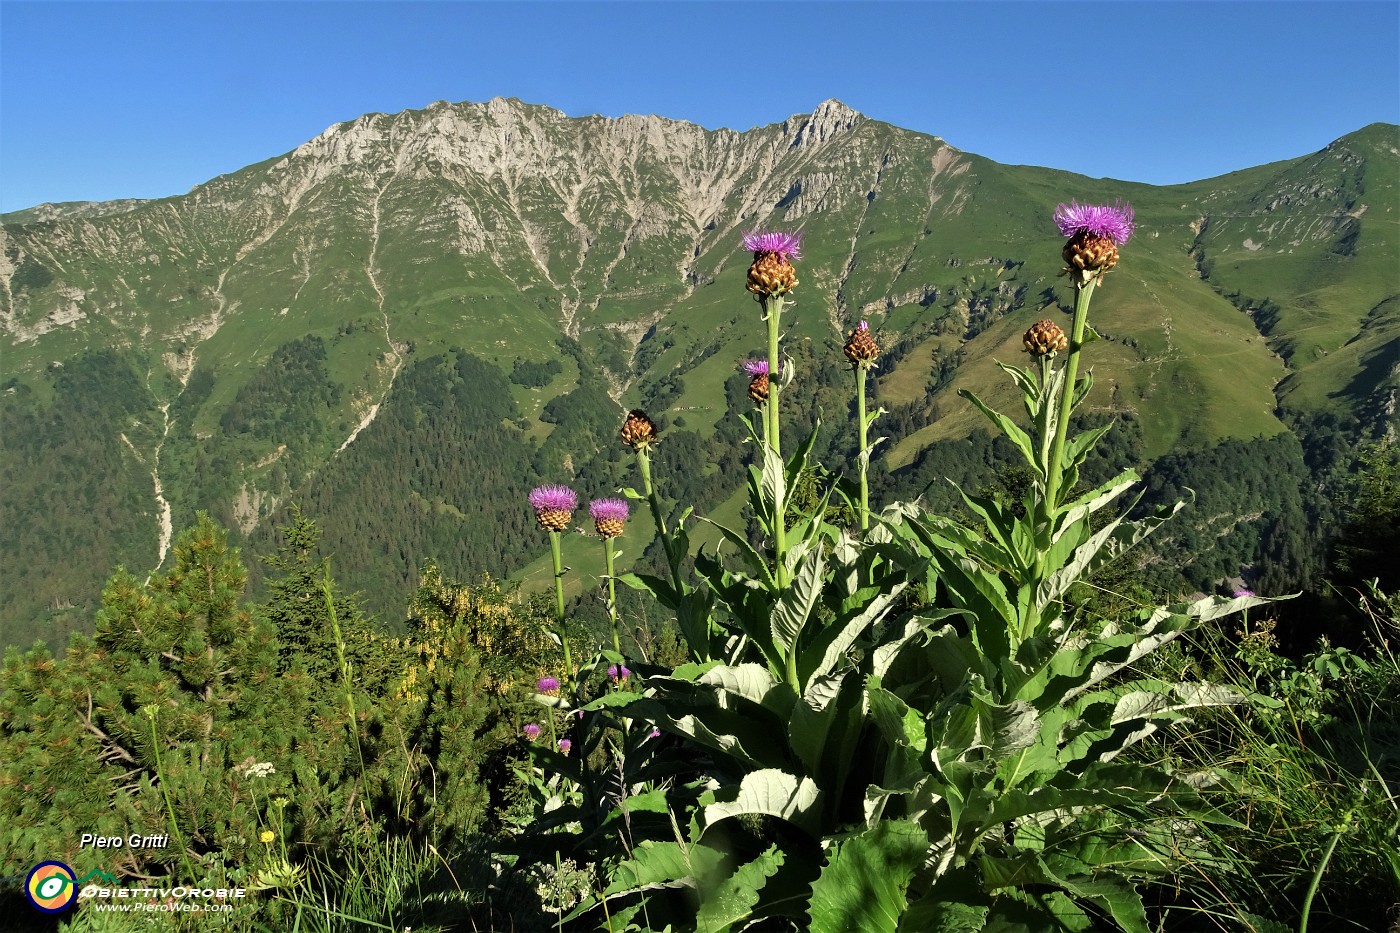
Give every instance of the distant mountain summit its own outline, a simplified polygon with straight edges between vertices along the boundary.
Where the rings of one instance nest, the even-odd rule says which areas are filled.
[[[450,495],[431,453],[400,463],[403,446],[431,443],[436,379],[494,386],[503,396],[490,424],[453,427],[461,444],[487,430],[505,432],[525,474],[549,469],[586,477],[608,457],[600,424],[636,404],[676,416],[698,439],[712,438],[725,413],[724,382],[758,340],[739,233],[760,226],[801,231],[804,239],[794,336],[813,347],[813,366],[861,318],[892,348],[879,384],[883,404],[919,411],[886,450],[889,470],[905,468],[925,444],[969,433],[977,420],[955,393],[966,385],[999,399],[997,360],[1015,360],[1024,328],[1061,308],[1059,237],[1049,218],[1058,200],[1131,200],[1141,226],[1095,304],[1105,342],[1095,358],[1099,408],[1137,417],[1150,455],[1227,438],[1278,434],[1293,418],[1321,413],[1392,428],[1400,376],[1398,127],[1379,123],[1338,140],[1318,153],[1185,185],[1159,187],[996,163],[826,100],[809,113],[740,133],[652,116],[570,118],[548,107],[502,98],[360,117],[334,126],[291,152],[214,179],[177,198],[42,206],[6,215],[0,233],[0,350],[4,357],[2,462],[9,481],[0,492],[0,621],[11,624],[93,605],[96,583],[117,562],[145,570],[166,558],[170,532],[203,508],[252,536],[286,503],[340,494],[341,506],[364,513],[345,470],[377,470],[431,522],[421,542],[399,528],[369,528],[375,549],[410,567],[422,542],[482,538],[503,519],[464,500],[505,494],[505,477],[483,477]],[[495,535],[490,547],[457,555],[500,571],[516,563]]]

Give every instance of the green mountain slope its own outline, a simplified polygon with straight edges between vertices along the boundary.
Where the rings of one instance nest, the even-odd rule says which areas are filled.
[[[1397,127],[1372,125],[1311,156],[1166,189],[991,162],[933,138],[867,119],[836,102],[744,134],[652,117],[570,119],[549,108],[502,100],[363,117],[334,127],[297,149],[165,200],[37,208],[5,216],[0,233],[0,412],[6,485],[0,492],[0,634],[29,634],[83,615],[113,562],[144,571],[165,558],[170,533],[207,508],[255,545],[290,501],[312,502],[351,578],[388,615],[403,597],[387,590],[431,555],[453,573],[522,566],[520,490],[540,481],[576,481],[586,495],[609,491],[626,473],[611,436],[625,407],[644,405],[690,434],[712,460],[734,434],[724,386],[760,339],[756,308],[744,291],[740,232],[763,225],[803,231],[795,336],[810,352],[800,391],[841,401],[812,367],[838,367],[841,333],[864,317],[890,350],[879,386],[883,405],[906,411],[885,463],[899,471],[932,441],[962,437],[980,426],[955,391],[967,386],[1005,403],[995,360],[1016,358],[1021,332],[1063,300],[1052,211],[1059,200],[1131,200],[1141,227],[1095,303],[1105,343],[1096,355],[1096,408],[1137,416],[1147,455],[1285,431],[1284,417],[1326,410],[1383,425],[1393,420],[1400,352]],[[723,478],[705,469],[686,479],[689,491],[723,502]],[[100,470],[100,479],[53,467],[65,459]],[[98,523],[84,521],[98,507],[119,513]],[[75,400],[75,384],[107,398]],[[47,523],[52,545],[32,543]]]

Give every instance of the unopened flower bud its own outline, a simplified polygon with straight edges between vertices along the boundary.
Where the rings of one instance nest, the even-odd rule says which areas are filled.
[[[847,359],[857,366],[863,365],[867,367],[879,356],[880,348],[869,332],[868,322],[862,320],[858,326],[849,332],[843,351]]]
[[[655,442],[658,437],[658,430],[655,424],[643,410],[631,410],[626,419],[620,433],[621,439],[625,445],[634,448],[644,448]]]
[[[1026,351],[1036,358],[1047,356],[1068,349],[1068,340],[1062,329],[1051,320],[1041,320],[1028,329],[1022,338]]]

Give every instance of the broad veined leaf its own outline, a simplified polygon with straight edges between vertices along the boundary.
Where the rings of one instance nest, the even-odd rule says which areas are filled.
[[[1154,516],[1133,522],[1126,522],[1121,518],[1112,521],[1074,549],[1067,563],[1045,579],[1039,591],[1038,600],[1043,603],[1058,600],[1076,581],[1092,574],[1109,561],[1125,552],[1170,519],[1186,505],[1179,501],[1171,510],[1160,510]]]
[[[744,663],[736,666],[719,664],[709,668],[695,679],[696,683],[719,688],[762,705],[771,690],[780,683],[766,668],[754,663]]]
[[[785,859],[784,853],[773,845],[751,861],[742,865],[712,888],[704,891],[696,922],[697,933],[727,933],[738,923],[749,918],[759,901],[761,889],[783,864]]]
[[[774,744],[770,733],[751,720],[732,712],[715,709],[702,716],[688,714],[669,720],[669,728],[751,767],[760,768],[774,764],[773,753],[777,752],[780,763],[786,760],[786,750]]]
[[[712,875],[723,862],[723,855],[705,845],[644,840],[635,847],[632,858],[621,862],[611,873],[611,880],[604,892],[605,897],[664,887],[697,887],[701,878]]]
[[[906,891],[914,874],[922,864],[929,846],[929,839],[917,824],[899,820],[880,822],[874,827],[839,844],[813,885],[809,912],[811,933],[895,933],[907,905]]]
[[[1034,464],[1037,460],[1034,445],[1029,435],[1010,418],[994,409],[982,401],[977,395],[966,389],[961,389],[958,394],[971,402],[1002,431],[1005,436],[1021,451],[1029,463]]]
[[[877,677],[872,677],[866,685],[867,699],[871,716],[887,742],[895,746],[907,746],[921,756],[927,747],[927,736],[924,719],[919,710],[913,709],[896,695],[883,687]]]
[[[771,590],[776,589],[776,584],[766,560],[749,544],[747,538],[730,529],[725,526],[702,517],[702,520],[716,528],[725,539],[737,549],[757,579],[761,580],[764,586]]]
[[[900,582],[891,591],[873,597],[860,612],[845,620],[838,619],[832,624],[823,628],[804,650],[798,665],[800,679],[805,685],[811,678],[824,676],[834,670],[845,658],[847,652],[861,635],[885,616],[898,596],[906,589],[908,583]]]
[[[820,837],[819,814],[823,793],[809,777],[799,777],[780,769],[764,768],[745,775],[738,788],[729,788],[714,792],[715,802],[704,807],[704,820],[707,827],[727,818],[747,814],[765,814],[789,821],[815,838]]]
[[[1094,866],[1085,865],[1083,874],[1067,872],[1064,860],[1051,859],[1041,861],[1049,880],[1077,899],[1087,901],[1108,912],[1125,933],[1150,933],[1145,910],[1141,897],[1128,880],[1107,874],[1093,875],[1089,873]]]
[[[785,655],[795,649],[798,639],[821,595],[824,557],[820,548],[813,548],[794,556],[790,554],[794,564],[792,578],[787,588],[780,595],[773,608],[770,623],[773,643],[778,650]]]
[[[644,591],[651,591],[665,607],[673,609],[676,604],[676,593],[672,585],[667,581],[652,575],[633,573],[625,573],[618,576],[617,580],[633,590]]]
[[[807,768],[809,774],[819,774],[830,731],[836,721],[837,700],[847,680],[855,680],[855,673],[848,669],[825,676],[812,678],[807,684],[802,696],[794,706],[788,732],[789,742],[794,752]]]

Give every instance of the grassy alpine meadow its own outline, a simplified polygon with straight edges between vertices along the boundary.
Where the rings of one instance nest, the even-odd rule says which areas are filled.
[[[1213,335],[1176,333],[1132,270],[1138,217],[1130,204],[1067,202],[1038,222],[1064,265],[1060,315],[1004,335],[980,366],[997,368],[1007,387],[985,398],[964,389],[958,419],[982,419],[1017,458],[995,488],[955,488],[955,509],[881,499],[868,467],[885,439],[871,375],[900,334],[856,317],[841,322],[845,341],[824,359],[802,335],[824,324],[829,307],[802,262],[825,248],[792,231],[756,230],[742,237],[749,264],[733,339],[746,357],[724,377],[724,398],[677,397],[745,434],[745,504],[675,502],[667,489],[710,461],[642,409],[629,411],[617,438],[631,481],[621,489],[574,490],[563,469],[522,479],[521,521],[495,530],[538,558],[529,573],[543,584],[533,597],[488,576],[460,581],[425,563],[401,633],[386,635],[336,582],[315,523],[295,513],[265,565],[266,599],[247,602],[248,566],[208,515],[178,537],[168,569],[142,579],[120,570],[107,583],[93,636],[76,635],[63,654],[8,652],[0,707],[0,855],[7,923],[62,930],[409,931],[783,931],[898,933],[1001,931],[1387,930],[1400,925],[1400,744],[1396,601],[1377,582],[1348,593],[1373,635],[1365,648],[1320,644],[1299,660],[1280,651],[1273,600],[1245,590],[1159,601],[1137,579],[1136,546],[1169,528],[1184,502],[1139,509],[1140,476],[1093,460],[1118,424],[1083,417],[1129,347],[1152,356],[1154,334],[1174,347],[1173,367],[1193,367],[1191,348],[1206,340],[1245,341],[1234,320]],[[1349,565],[1360,574],[1400,510],[1394,448],[1379,447],[1350,513]],[[1251,430],[1268,431],[1273,415],[1232,391],[1218,354],[1195,384],[1218,388],[1178,410],[1184,424],[1199,405],[1238,405]],[[524,358],[504,391],[528,408],[532,389],[584,373]],[[821,371],[845,398],[823,414],[798,405],[793,387]],[[820,464],[814,454],[823,432],[847,432],[855,447],[847,463]]]

